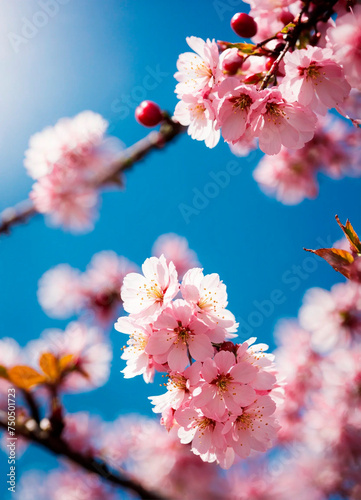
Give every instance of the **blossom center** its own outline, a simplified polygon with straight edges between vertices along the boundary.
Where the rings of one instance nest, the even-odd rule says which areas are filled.
[[[213,384],[217,386],[219,391],[222,392],[224,392],[228,390],[228,386],[229,384],[233,379],[230,374],[219,374],[216,379],[213,380],[212,383]]]
[[[311,62],[311,63],[307,68],[303,67],[298,68],[300,77],[301,76],[306,76],[306,79],[315,79],[319,78],[321,66],[317,65],[315,62]]]
[[[154,282],[154,283],[147,287],[146,292],[147,290],[147,298],[150,299],[156,299],[157,302],[162,302],[164,297],[164,294],[161,288],[158,284],[159,283]]]
[[[177,335],[177,339],[176,343],[179,341],[185,344],[187,344],[187,342],[190,336],[193,332],[188,327],[184,327],[181,322],[177,322],[179,326],[174,329],[175,334]]]
[[[243,413],[243,414],[237,417],[236,421],[237,425],[240,430],[246,430],[253,429],[253,427],[254,423],[252,418],[251,415],[247,414],[248,413]]]
[[[186,385],[187,381],[187,379],[181,375],[175,374],[176,375],[171,375],[169,381],[169,385],[170,385],[175,389],[181,390],[185,390],[187,389]],[[172,388],[170,389],[171,391],[172,389]]]
[[[230,98],[230,102],[234,105],[233,106],[234,111],[245,110],[246,110],[252,105],[253,101],[251,97],[247,94],[242,94],[238,97]]]
[[[195,418],[194,425],[192,426],[197,427],[201,430],[204,430],[210,426],[213,427],[215,426],[215,421],[209,418],[205,417],[201,417],[196,419]]]

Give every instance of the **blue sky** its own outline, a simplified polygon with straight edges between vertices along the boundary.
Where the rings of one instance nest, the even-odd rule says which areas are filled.
[[[224,143],[212,150],[184,135],[162,152],[153,154],[126,175],[126,191],[104,193],[100,217],[94,232],[77,237],[48,227],[40,216],[26,226],[16,228],[11,236],[0,240],[1,336],[13,336],[22,345],[36,337],[46,328],[66,326],[64,322],[49,319],[42,311],[36,300],[37,281],[48,268],[64,262],[84,270],[94,252],[111,249],[140,264],[148,257],[154,240],[162,233],[175,232],[187,237],[207,272],[218,272],[228,287],[230,308],[242,325],[241,339],[254,335],[273,346],[272,332],[279,318],[296,316],[304,292],[311,286],[329,287],[342,278],[324,263],[305,253],[303,247],[316,248],[340,238],[342,234],[333,218],[337,212],[343,221],[348,217],[361,232],[360,192],[361,180],[349,179],[338,181],[321,178],[320,195],[315,201],[307,201],[295,207],[286,207],[262,194],[252,177],[252,170],[261,156],[258,152],[250,159],[234,158]],[[53,17],[44,14],[44,2],[29,0],[5,0],[0,7],[0,210],[27,197],[31,184],[22,164],[29,136],[65,116],[73,116],[86,108],[100,113],[109,121],[111,132],[129,146],[147,132],[133,118],[136,103],[145,98],[157,101],[163,109],[173,110],[176,103],[174,73],[178,54],[187,50],[185,37],[189,35],[230,40],[235,39],[228,24],[233,13],[249,8],[237,0],[185,2],[108,0],[104,2],[89,0],[61,0]],[[124,381],[120,372],[124,365],[119,357],[124,338],[113,330],[110,335],[115,348],[111,379],[105,387],[89,394],[67,397],[66,402],[70,411],[88,410],[111,420],[121,413],[136,412],[152,415],[147,396],[158,393],[159,385],[146,386],[140,378]],[[18,465],[20,470],[36,467],[52,467],[55,463],[44,452],[28,452]],[[198,214],[185,219],[181,207],[185,204],[191,206],[197,192],[211,193]],[[237,172],[215,196],[209,185],[214,175],[229,169],[231,164]],[[269,305],[270,294],[277,305]]]

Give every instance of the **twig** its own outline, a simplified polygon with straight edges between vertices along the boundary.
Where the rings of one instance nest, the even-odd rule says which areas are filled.
[[[106,464],[91,457],[85,456],[69,448],[66,442],[59,438],[51,435],[47,432],[37,428],[33,430],[28,430],[24,425],[16,424],[16,435],[20,435],[33,442],[45,448],[54,454],[68,458],[70,461],[88,471],[94,473],[115,485],[120,486],[137,494],[144,500],[166,500],[164,497],[143,487],[142,485],[129,477],[111,472]],[[7,420],[5,411],[0,411],[0,427],[7,429]]]
[[[38,406],[32,394],[32,393],[29,392],[25,390],[22,390],[23,395],[29,407],[31,416],[36,422],[38,425],[40,422],[40,415]]]
[[[105,174],[94,181],[93,187],[103,187],[110,184],[114,184],[119,177],[121,173],[131,168],[136,163],[140,161],[152,151],[157,149],[161,149],[168,143],[181,133],[188,129],[169,118],[166,117],[159,131],[152,131],[147,136],[125,150],[121,154],[117,160],[107,169]],[[26,222],[38,213],[31,200],[28,199],[10,208],[5,209],[0,215],[0,234],[9,234],[12,227],[17,224],[21,224]]]
[[[337,0],[329,0],[328,4],[328,8],[326,12],[323,4],[318,5],[308,16],[306,21],[302,23],[302,18],[304,14],[308,14],[308,9],[310,4],[310,0],[307,0],[304,5],[298,17],[295,27],[287,33],[285,40],[286,43],[284,48],[278,56],[265,76],[261,83],[260,90],[265,89],[267,86],[272,76],[276,74],[280,63],[288,51],[294,48],[302,31],[315,25],[321,20],[325,23],[331,16],[333,11],[333,7]]]

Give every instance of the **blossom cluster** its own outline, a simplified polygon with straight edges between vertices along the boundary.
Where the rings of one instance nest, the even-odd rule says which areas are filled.
[[[174,264],[162,256],[147,258],[142,267],[143,274],[130,273],[125,277],[121,291],[124,309],[130,316],[119,317],[115,329],[130,336],[122,356],[128,362],[123,372],[126,378],[142,375],[146,382],[152,381],[156,371],[166,372],[168,378],[167,391],[164,395],[151,397],[155,412],[162,414],[162,423],[169,430],[176,426],[181,443],[190,443],[193,452],[207,462],[217,461],[223,468],[229,468],[233,464],[236,455],[245,458],[253,451],[265,451],[271,447],[278,429],[274,416],[276,405],[271,392],[278,386],[272,356],[266,352],[268,347],[264,344],[254,344],[254,338],[237,345],[228,340],[236,336],[237,324],[234,316],[227,308],[228,301],[226,287],[217,274],[204,275],[201,268],[188,269],[180,284]]]
[[[65,425],[63,438],[71,449],[86,456],[103,460],[115,470],[124,470],[150,490],[160,492],[168,498],[191,500],[195,498],[202,500],[220,500],[227,485],[215,464],[204,463],[179,442],[176,432],[168,432],[155,421],[134,415],[118,417],[113,423],[104,422],[100,418],[90,416],[88,412],[78,412],[65,415]],[[68,464],[45,475],[35,471],[22,476],[16,498],[23,500],[63,500],[114,500],[119,498],[117,492],[94,474],[84,472],[78,467]]]
[[[90,319],[102,326],[107,326],[109,322],[114,320],[122,302],[120,292],[124,277],[129,273],[137,271],[139,266],[122,256],[118,256],[114,251],[103,251],[94,255],[85,272],[81,272],[67,264],[60,264],[45,272],[39,281],[38,288],[38,300],[43,309],[50,317],[59,318],[69,318],[74,315],[80,315],[86,319]],[[188,269],[199,264],[196,253],[190,249],[186,238],[172,233],[167,233],[158,237],[153,246],[151,253],[155,256],[165,255],[166,259],[173,262],[176,267],[179,276],[183,276]]]
[[[106,172],[119,153],[120,145],[114,138],[105,138],[107,123],[99,114],[90,111],[85,111],[72,118],[64,118],[59,120],[55,126],[46,128],[30,138],[29,147],[25,154],[24,164],[28,173],[35,181],[30,196],[37,211],[48,215],[52,224],[56,226],[62,226],[74,232],[90,230],[96,217],[99,195],[97,189]]]
[[[263,192],[287,205],[296,205],[306,198],[313,199],[318,195],[319,188],[317,174],[322,173],[333,179],[340,179],[346,176],[355,177],[361,177],[359,160],[361,153],[361,145],[358,131],[354,128],[347,127],[345,123],[339,119],[327,117],[320,117],[313,137],[302,149],[292,150],[282,147],[280,152],[273,156],[265,155],[260,161],[252,174]]]
[[[293,461],[295,466],[304,470],[306,485],[313,486],[318,494],[315,498],[327,498],[332,495],[348,498],[357,499],[361,488],[359,465],[361,458],[361,400],[360,396],[361,378],[361,289],[360,284],[348,281],[334,285],[329,291],[318,288],[311,289],[306,294],[299,315],[298,321],[283,321],[278,330],[277,335],[280,345],[276,352],[277,364],[280,374],[287,382],[284,388],[284,398],[278,408],[278,417],[281,427],[278,437],[280,444],[291,449],[298,449],[297,459]]]
[[[250,44],[219,42],[192,37],[187,38],[187,43],[194,52],[188,52],[180,55],[177,64],[178,72],[174,75],[177,80],[176,91],[179,100],[174,113],[175,118],[188,127],[188,132],[195,140],[204,140],[208,147],[214,147],[221,137],[234,147],[252,146],[257,138],[260,149],[270,155],[277,155],[283,147],[293,150],[301,149],[314,137],[319,115],[325,115],[330,108],[341,108],[353,87],[360,91],[361,63],[359,52],[353,40],[360,38],[361,6],[355,6],[350,14],[340,5],[336,24],[330,19],[329,6],[325,2],[324,11],[318,12],[314,5],[304,20],[301,2],[282,2],[275,8],[274,3],[262,0],[251,1],[251,13],[259,29],[253,42],[262,41],[257,44]],[[311,37],[313,28],[317,39],[296,49],[296,42],[302,35]],[[348,30],[347,37],[342,36]]]

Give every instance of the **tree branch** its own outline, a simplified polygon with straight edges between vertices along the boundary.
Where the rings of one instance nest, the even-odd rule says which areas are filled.
[[[133,479],[124,475],[116,474],[110,471],[107,464],[92,457],[86,456],[70,449],[66,442],[59,438],[51,435],[46,431],[44,431],[37,427],[33,430],[29,430],[23,425],[17,423],[15,431],[16,435],[20,435],[33,442],[41,446],[56,455],[65,457],[75,464],[90,472],[94,473],[113,484],[131,491],[139,495],[142,500],[166,500],[164,497],[152,491],[146,489],[139,483]],[[7,430],[7,416],[4,411],[0,411],[0,426]]]
[[[162,124],[159,131],[152,131],[145,137],[122,152],[117,160],[106,170],[105,174],[94,181],[94,186],[99,188],[110,184],[114,184],[117,180],[120,182],[120,174],[127,170],[131,169],[134,164],[140,161],[152,151],[157,149],[161,149],[168,143],[181,133],[188,129],[167,117]],[[17,224],[21,224],[26,222],[38,213],[32,201],[28,199],[10,208],[5,209],[0,215],[0,234],[9,234],[12,227]]]

